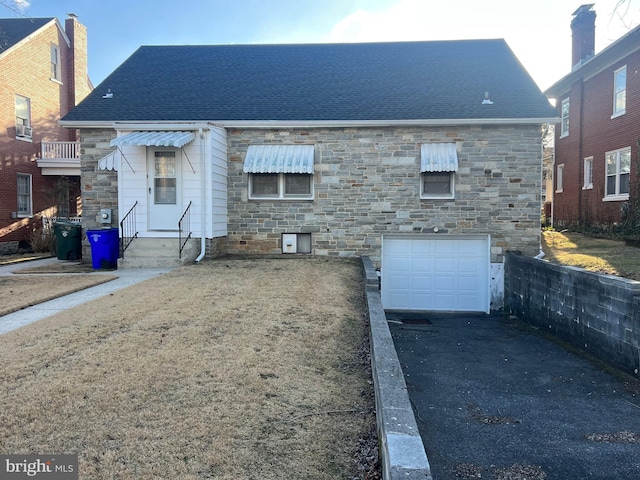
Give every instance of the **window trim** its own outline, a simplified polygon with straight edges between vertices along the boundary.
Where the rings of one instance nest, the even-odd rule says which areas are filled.
[[[285,173],[281,172],[267,173],[257,173],[248,173],[248,200],[266,201],[270,201],[274,200],[279,201],[311,201],[315,199],[314,181],[313,174],[297,173]],[[305,195],[289,195],[285,194],[285,188],[286,176],[290,176],[293,175],[309,175],[310,193]],[[253,177],[261,175],[277,175],[277,195],[261,195],[253,193]]]
[[[17,203],[16,208],[16,214],[18,218],[33,218],[33,190],[32,175],[23,173],[17,173],[16,178],[16,199]],[[20,211],[20,190],[19,179],[21,178],[26,178],[28,182],[28,199],[29,206],[28,211]]]
[[[626,80],[627,64],[614,71],[613,90],[613,103],[612,108],[613,112],[611,117],[612,119],[622,115],[626,114],[626,96],[627,84]],[[624,88],[617,90],[617,82],[618,74],[623,71],[625,72],[625,79]],[[618,96],[622,93],[624,93],[625,99],[624,103],[624,107],[617,111],[617,102]]]
[[[631,159],[631,146],[605,152],[604,161],[605,162],[604,179],[605,184],[604,189],[605,195],[602,201],[625,201],[629,199],[629,192],[625,193],[619,193],[620,185],[620,160],[622,152],[629,151],[630,161]],[[608,180],[610,176],[607,170],[607,157],[612,154],[616,155],[615,192],[609,194],[607,190]]]
[[[561,101],[561,109],[560,113],[561,117],[560,127],[561,125],[560,134],[560,138],[568,137],[570,128],[569,120],[570,112],[570,96]],[[565,103],[567,105],[566,116],[564,110]],[[565,119],[566,121],[566,128],[565,125]]]
[[[555,180],[556,186],[555,193],[563,193],[564,173],[564,164],[558,164],[556,167],[556,182]]]
[[[22,95],[16,94],[14,98],[14,108],[16,121],[15,126],[15,139],[23,141],[32,142],[31,106],[31,102],[30,98]],[[19,99],[26,101],[28,117],[18,117],[17,104]]]
[[[420,173],[420,199],[435,200],[448,200],[455,199],[455,183],[456,171],[444,171],[436,172],[426,171]],[[450,193],[445,194],[441,194],[425,193],[424,188],[424,179],[426,175],[436,175],[449,174],[450,188]]]
[[[50,46],[50,62],[51,72],[50,80],[62,84],[62,72],[60,52],[60,47],[57,45],[52,43]],[[54,52],[55,54],[55,61],[54,63]]]
[[[583,185],[582,190],[588,190],[593,189],[593,156],[585,157],[583,161]],[[587,170],[587,165],[589,165],[589,170]],[[586,175],[588,171],[589,175]]]

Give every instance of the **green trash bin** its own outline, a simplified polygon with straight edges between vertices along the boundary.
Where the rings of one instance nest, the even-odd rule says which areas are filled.
[[[80,260],[82,257],[82,230],[80,224],[69,222],[56,222],[54,225],[54,231],[56,243],[56,248],[57,258],[61,260]]]

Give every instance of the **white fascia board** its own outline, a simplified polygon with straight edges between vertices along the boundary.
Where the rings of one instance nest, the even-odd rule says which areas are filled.
[[[152,122],[121,122],[105,121],[101,122],[89,121],[59,121],[61,126],[71,128],[113,128],[119,130],[179,130],[205,128],[212,126],[227,128],[317,128],[366,127],[413,126],[443,126],[466,125],[539,125],[560,122],[560,117],[544,117],[542,118],[515,118],[477,119],[435,119],[395,120],[345,120],[291,121],[274,120],[240,121],[213,120],[209,122],[182,122],[178,123]]]

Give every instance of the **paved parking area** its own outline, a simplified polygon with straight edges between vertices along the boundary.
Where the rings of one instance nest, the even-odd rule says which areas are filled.
[[[640,478],[640,392],[636,383],[624,377],[614,375],[597,363],[585,359],[544,338],[517,320],[498,316],[474,315],[395,314],[387,312],[390,327],[430,464],[434,480],[466,479],[573,480],[597,479],[636,480]]]

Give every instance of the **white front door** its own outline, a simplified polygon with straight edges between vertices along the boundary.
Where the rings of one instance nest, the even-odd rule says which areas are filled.
[[[148,162],[148,224],[149,230],[178,231],[178,223],[182,214],[181,167],[180,151],[176,149],[149,149]]]

